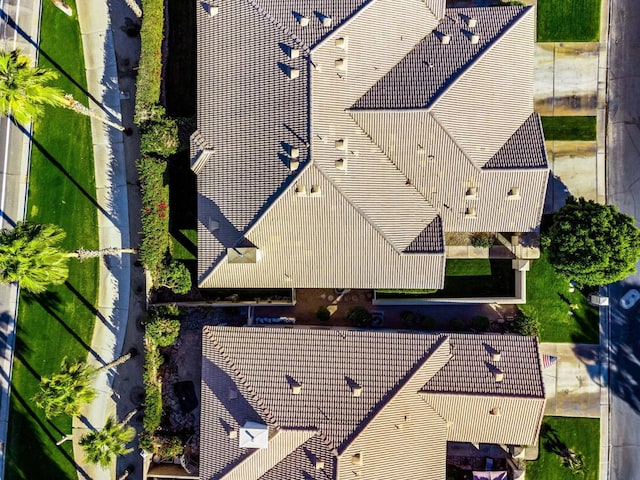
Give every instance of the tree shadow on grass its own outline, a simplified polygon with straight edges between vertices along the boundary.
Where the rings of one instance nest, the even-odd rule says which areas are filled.
[[[566,451],[568,447],[559,437],[558,433],[554,428],[544,422],[541,427],[540,434],[541,442],[546,451],[562,457]]]
[[[60,305],[60,299],[58,294],[54,292],[45,292],[44,294],[38,295],[27,293],[22,294],[21,298],[27,303],[37,303],[50,316],[56,320],[65,329],[67,333],[79,343],[85,351],[89,352],[99,361],[104,364],[105,362],[99,354],[93,349],[63,320],[58,311],[57,311]]]
[[[65,461],[69,463],[85,480],[92,480],[86,471],[76,463],[65,447],[55,445],[59,438],[71,432],[64,432],[52,422],[46,422],[32,409],[30,400],[25,400],[15,387],[12,391],[12,401],[18,403],[21,408],[14,406],[11,410],[9,429],[7,455],[8,478],[42,478],[61,479],[68,478],[67,474],[46,452],[52,448],[58,449]]]

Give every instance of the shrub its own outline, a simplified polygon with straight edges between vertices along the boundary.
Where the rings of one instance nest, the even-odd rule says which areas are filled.
[[[417,327],[418,317],[414,312],[410,311],[403,311],[400,315],[400,319],[402,323],[403,327],[411,329]]]
[[[172,345],[177,338],[179,333],[181,324],[180,319],[180,311],[177,307],[163,306],[150,309],[145,324],[145,337],[159,347],[166,347]]]
[[[164,31],[164,0],[142,0],[142,9],[144,13],[140,31],[141,49],[138,73],[136,99],[136,113],[142,112],[159,101],[162,77],[162,47]]]
[[[461,331],[465,329],[465,324],[463,320],[459,318],[454,318],[450,321],[449,325],[451,330],[454,331]]]
[[[137,165],[141,187],[142,207],[141,215],[142,227],[142,238],[139,250],[140,259],[144,266],[152,272],[158,272],[164,263],[169,251],[170,242],[169,227],[169,211],[168,202],[169,194],[165,179],[167,165],[166,161],[149,157],[143,157]]]
[[[526,336],[538,336],[539,332],[539,324],[538,320],[534,317],[525,315],[520,310],[515,317],[509,328],[513,333],[517,333]]]
[[[176,120],[166,115],[164,107],[156,104],[151,107],[145,114],[141,114],[137,117],[141,143],[140,150],[142,154],[154,154],[163,157],[167,157],[177,152],[179,144],[178,131],[178,125]]]
[[[420,328],[427,330],[435,330],[436,328],[436,319],[430,316],[425,315],[421,315],[419,318]]]
[[[161,386],[156,384],[147,384],[145,387],[145,399],[143,404],[144,408],[143,427],[146,432],[151,433],[159,429],[162,418],[162,397]]]
[[[192,286],[191,275],[188,269],[184,263],[177,260],[172,260],[167,264],[165,265],[158,271],[157,286],[169,288],[169,289],[178,294],[185,294],[190,291]]]
[[[321,321],[325,322],[329,321],[331,315],[327,307],[323,306],[320,306],[317,311],[316,314],[317,319]]]
[[[489,328],[491,323],[489,319],[487,317],[483,316],[474,316],[472,319],[472,328],[477,331],[480,332],[486,332]]]
[[[359,328],[367,327],[371,327],[371,316],[368,310],[361,306],[356,306],[349,310],[347,315],[347,319],[352,326]]]
[[[490,248],[494,242],[494,238],[493,234],[487,233],[474,233],[471,237],[471,243],[473,247],[486,248]]]

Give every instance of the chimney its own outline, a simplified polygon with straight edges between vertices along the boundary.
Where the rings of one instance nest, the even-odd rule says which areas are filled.
[[[495,382],[498,383],[502,382],[504,378],[504,373],[500,370],[496,368],[493,372],[494,378],[495,378]]]
[[[478,44],[479,40],[479,35],[475,34],[472,34],[470,37],[471,44]]]
[[[440,36],[440,40],[442,44],[447,45],[449,44],[451,40],[451,36],[447,34],[444,34]]]
[[[343,171],[346,171],[347,169],[347,160],[345,159],[339,159],[335,161],[335,165],[336,169]]]
[[[295,79],[299,77],[300,75],[300,70],[298,69],[293,68],[289,68],[288,75],[290,79]]]
[[[347,69],[347,63],[345,59],[340,58],[335,60],[335,66],[337,70],[344,71]]]
[[[320,14],[318,14],[318,16],[321,22],[324,27],[330,27],[332,23],[332,19],[331,17]]]
[[[475,28],[477,24],[477,19],[472,17],[467,17],[467,24],[469,28]]]
[[[300,16],[298,19],[300,26],[305,27],[309,25],[310,20],[309,18],[304,16]]]

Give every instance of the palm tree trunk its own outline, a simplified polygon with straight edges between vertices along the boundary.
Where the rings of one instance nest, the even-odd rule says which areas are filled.
[[[135,409],[128,413],[126,417],[120,423],[123,427],[127,426],[129,423],[133,418],[139,411],[138,407],[137,409],[136,407]]]
[[[60,0],[51,0],[54,5],[68,16],[72,16],[73,12],[71,8],[64,1]]]
[[[137,350],[133,347],[129,352],[112,361],[97,369],[96,372],[98,374],[109,370],[127,361],[137,355]]]
[[[133,254],[137,253],[137,250],[132,248],[126,248],[110,247],[98,250],[87,250],[81,247],[74,252],[67,253],[69,257],[77,258],[81,262],[87,259],[99,257],[109,255],[115,255],[125,253]]]
[[[138,5],[135,0],[125,0],[126,3],[132,11],[136,16],[137,18],[141,18],[143,14],[142,10],[141,9]]]
[[[111,121],[104,117],[100,115],[95,114],[87,107],[81,104],[79,101],[75,100],[71,94],[66,94],[65,98],[67,101],[63,106],[74,111],[83,115],[91,117],[100,121],[105,124],[122,131],[127,129],[121,125],[115,122]]]

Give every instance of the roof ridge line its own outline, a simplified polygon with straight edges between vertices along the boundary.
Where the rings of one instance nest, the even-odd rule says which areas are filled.
[[[445,133],[452,141],[455,145],[462,153],[465,158],[470,164],[474,168],[481,174],[484,170],[474,162],[470,157],[463,147],[459,144],[457,140],[442,123],[434,112],[428,109],[428,113],[433,119],[436,123]]]
[[[309,160],[297,170],[289,185],[278,195],[272,200],[262,213],[253,219],[246,229],[242,232],[242,236],[246,238],[259,224],[261,219],[275,207],[275,206],[293,186],[296,180],[308,169],[314,164],[309,153]],[[207,274],[199,283],[205,283],[220,267],[224,258],[227,256],[225,252],[220,259],[216,263]],[[289,180],[288,176],[285,182]]]
[[[455,77],[445,88],[435,93],[428,104],[426,109],[430,110],[435,107],[439,100],[474,66],[485,56],[487,52],[494,48],[494,47],[504,36],[508,32],[526,16],[532,11],[533,7],[531,6],[525,6],[519,14],[513,17],[509,23],[481,50],[463,66],[461,71]],[[452,8],[444,10],[465,10],[465,8]],[[477,8],[498,8],[496,7],[474,7]]]
[[[248,381],[246,377],[231,358],[219,341],[212,328],[207,328],[205,334],[213,346],[218,352],[231,371],[235,374],[240,384],[233,382],[240,387],[244,389],[249,393],[249,397],[254,405],[264,417],[269,424],[277,428],[280,426],[277,420],[269,408],[265,406],[265,402],[258,394]]]
[[[293,41],[304,48],[305,52],[309,52],[310,48],[305,42],[297,37],[294,32],[289,29],[281,22],[275,17],[266,8],[259,4],[258,0],[246,0],[249,6],[253,7],[255,11],[268,21],[279,30],[286,35]]]
[[[338,449],[339,454],[344,453],[349,447],[362,433],[382,412],[394,400],[402,393],[404,393],[406,387],[422,370],[429,361],[435,354],[439,350],[449,343],[449,335],[444,334],[437,339],[432,346],[418,361],[392,390],[390,394],[380,402],[373,407],[373,414],[363,420],[354,431],[348,440],[342,443]],[[421,396],[420,387],[415,393],[419,399]],[[444,367],[443,364],[438,371]]]

